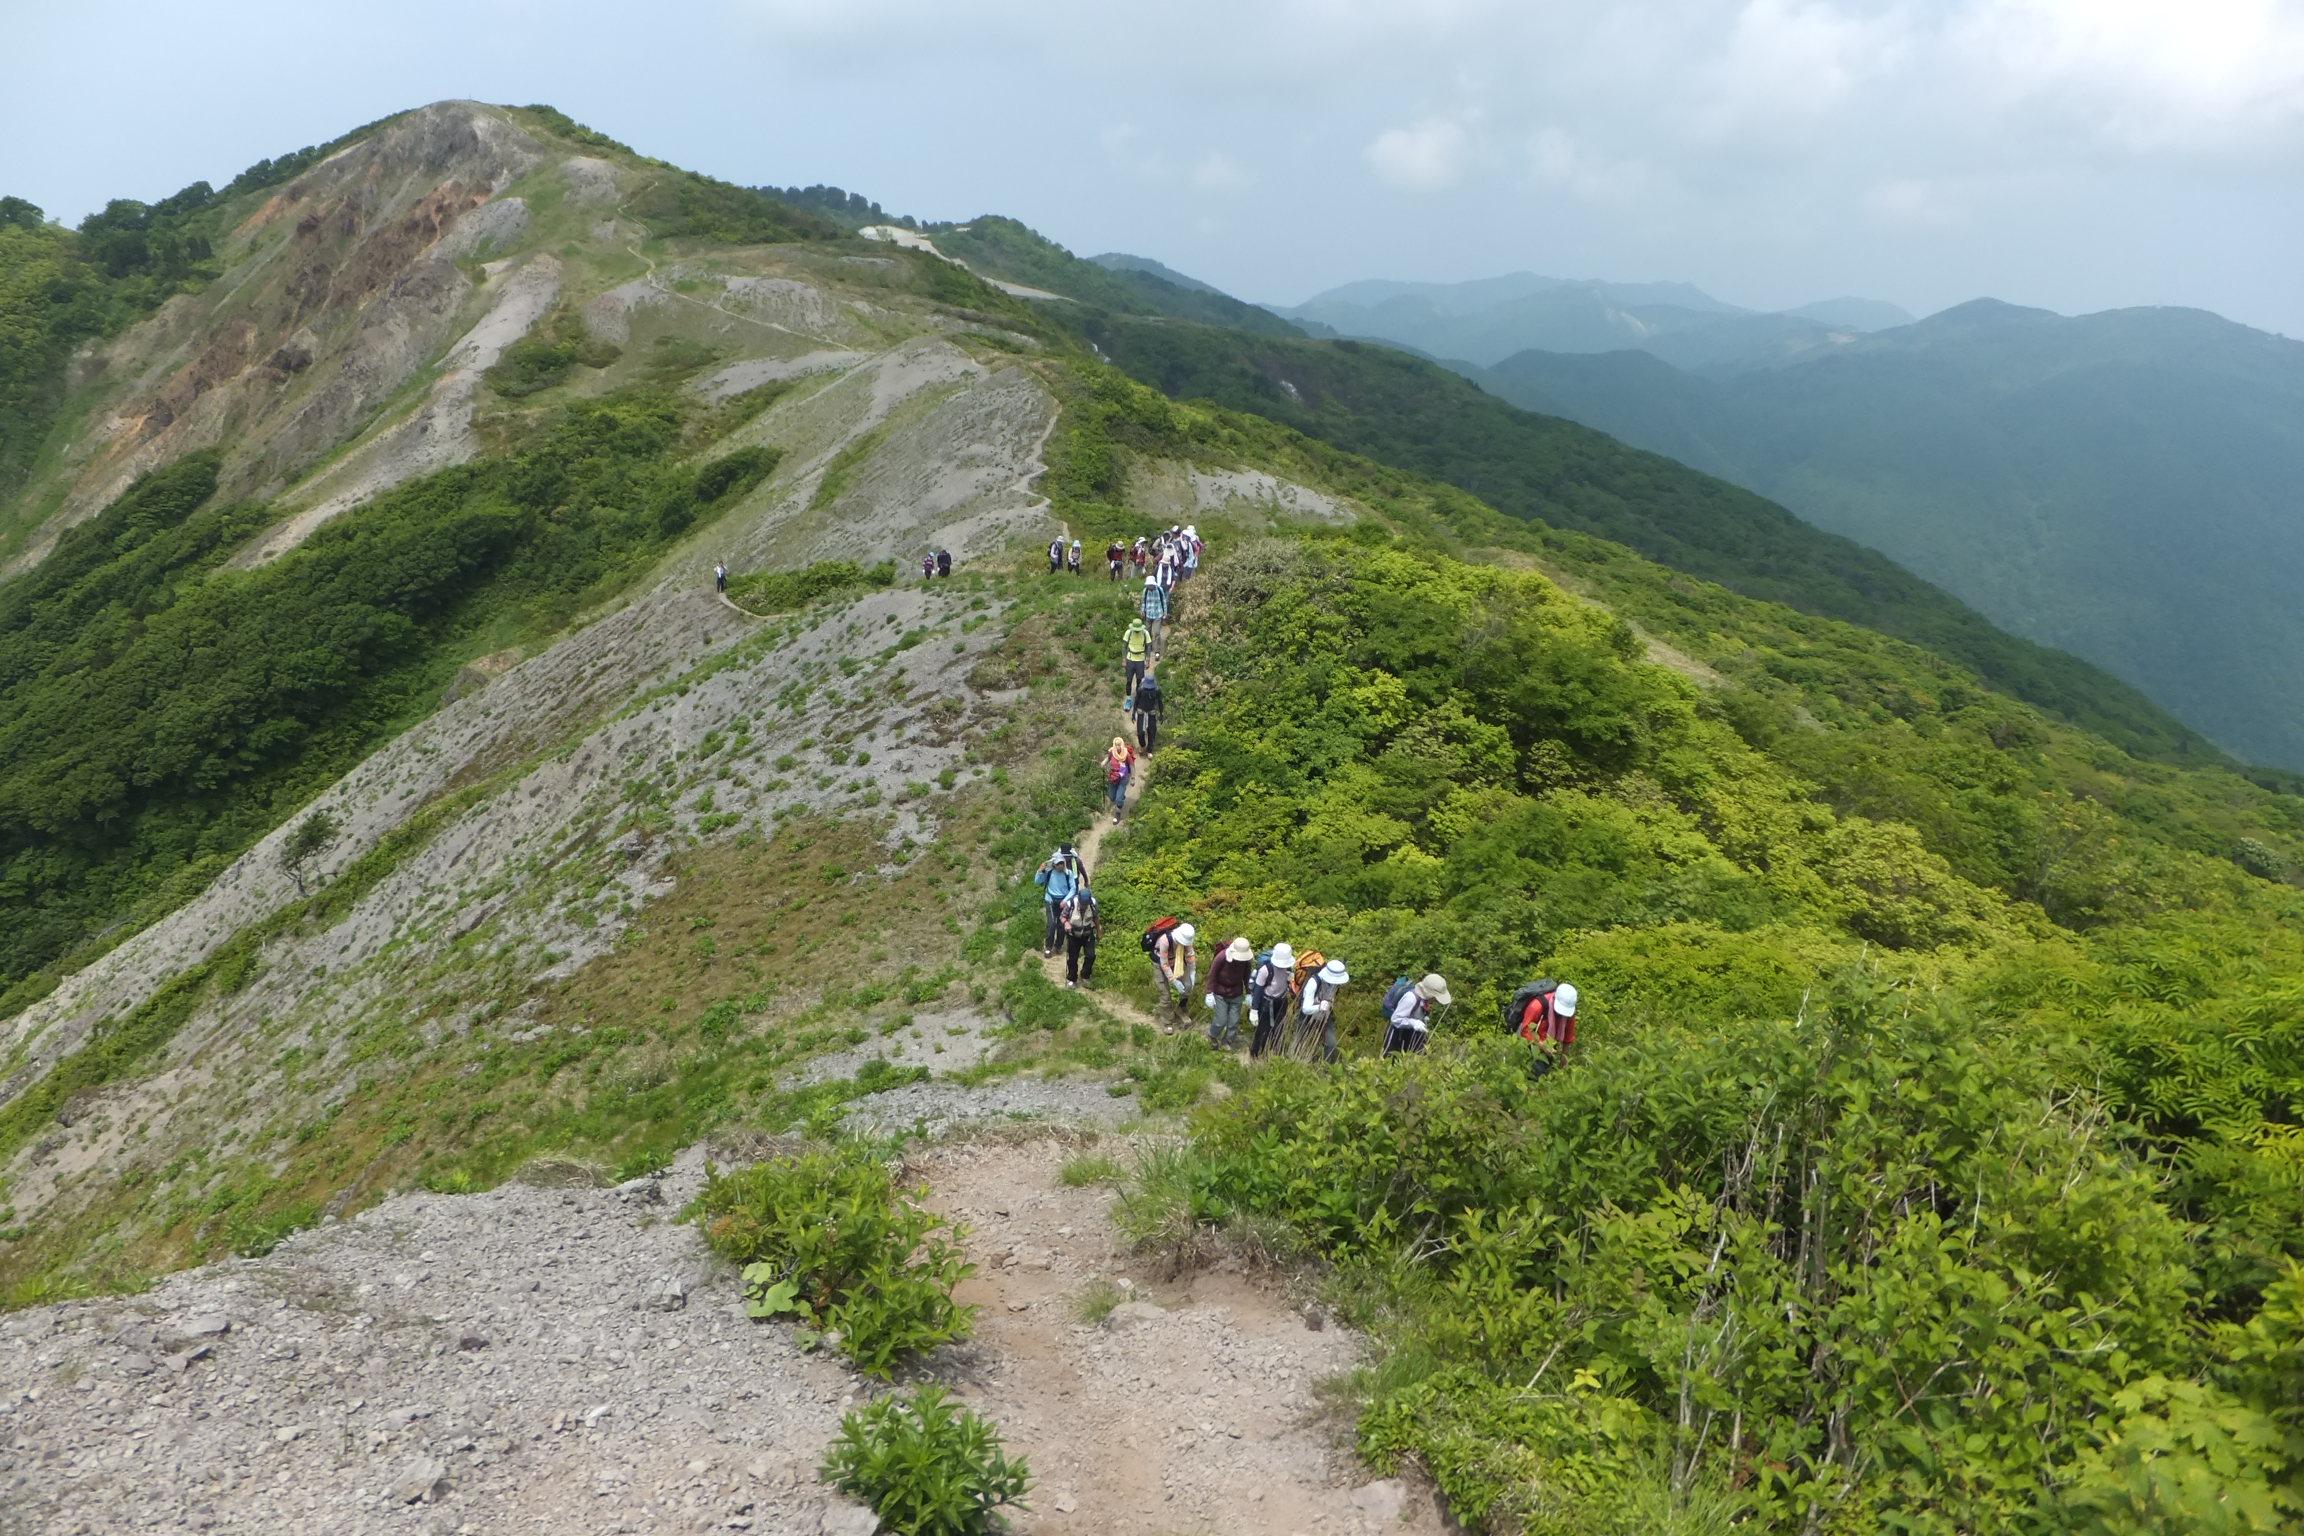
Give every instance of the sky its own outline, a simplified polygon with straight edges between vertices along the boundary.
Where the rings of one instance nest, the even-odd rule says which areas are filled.
[[[1250,299],[1287,304],[1359,277],[1456,280],[1518,270],[1625,281],[1681,279],[1755,308],[1857,293],[1927,312],[1982,295],[2074,313],[2127,304],[2187,304],[2304,338],[2304,0],[1164,0],[396,0],[388,6],[285,0],[80,4],[0,0],[0,29],[15,55],[0,105],[0,187],[71,221],[118,195],[151,199],[431,99],[547,102],[646,153],[743,184],[832,182],[924,219],[1010,213],[1081,254],[1118,249],[1152,256]]]

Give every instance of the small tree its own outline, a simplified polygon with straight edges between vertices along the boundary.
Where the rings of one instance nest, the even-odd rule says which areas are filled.
[[[314,811],[292,830],[280,851],[280,864],[295,883],[300,896],[307,895],[306,875],[311,865],[336,841],[341,829],[335,817],[326,811]]]

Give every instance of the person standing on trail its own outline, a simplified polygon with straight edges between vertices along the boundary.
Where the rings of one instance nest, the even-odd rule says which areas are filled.
[[[1224,1051],[1237,1050],[1241,1043],[1241,1021],[1254,960],[1253,945],[1243,935],[1230,942],[1211,967],[1208,1000],[1212,1013],[1209,1034],[1211,1044]]]
[[[948,578],[951,573],[953,558],[949,550],[945,548],[939,547],[935,554],[936,575]]]
[[[1132,709],[1136,688],[1150,664],[1153,636],[1150,628],[1141,616],[1133,617],[1123,636],[1125,683],[1124,708]]]
[[[1060,904],[1059,917],[1066,957],[1066,986],[1076,989],[1079,983],[1093,978],[1100,927],[1100,913],[1085,875],[1077,880],[1072,893]]]
[[[1072,844],[1065,841],[1038,869],[1034,883],[1042,889],[1045,917],[1044,958],[1054,957],[1060,935],[1060,904],[1087,878]]]
[[[1164,641],[1164,632],[1169,610],[1168,594],[1155,575],[1146,578],[1140,601],[1140,613],[1150,630],[1152,637],[1152,648],[1156,651],[1162,648]]]
[[[1131,552],[1134,575],[1139,578],[1145,575],[1149,557],[1148,552],[1148,540],[1140,534],[1134,542]]]
[[[1139,751],[1146,755],[1151,754],[1156,748],[1163,710],[1162,692],[1152,666],[1148,665],[1132,692],[1131,715]]]
[[[1251,1058],[1260,1057],[1271,1048],[1287,1018],[1292,997],[1290,984],[1295,962],[1293,947],[1284,941],[1275,944],[1252,971],[1249,982],[1249,994],[1255,1020],[1250,1052]]]
[[[1066,550],[1066,546],[1061,534],[1052,541],[1048,549],[1049,567],[1049,574],[1059,573],[1063,568]]]
[[[1173,1005],[1179,1020],[1188,1016],[1188,995],[1197,979],[1196,932],[1191,923],[1180,923],[1154,938],[1152,956],[1159,994],[1156,1011]]]
[[[1070,574],[1077,576],[1083,574],[1083,558],[1082,541],[1075,537],[1070,544],[1068,554],[1068,569]]]
[[[1116,536],[1108,547],[1106,553],[1109,571],[1109,580],[1116,583],[1120,580],[1127,552],[1126,545]]]
[[[1350,978],[1342,961],[1328,958],[1321,967],[1304,981],[1298,1001],[1298,1014],[1294,1038],[1301,1049],[1318,1036],[1321,1060],[1331,1062],[1339,1059],[1333,1014],[1337,995]]]
[[[936,575],[936,562],[934,553],[923,555],[922,563],[924,582],[932,582]]]
[[[1184,531],[1184,543],[1182,549],[1182,568],[1179,579],[1188,579],[1198,573],[1202,544],[1193,527],[1187,527]]]
[[[1382,1053],[1386,1056],[1404,1052],[1423,1052],[1427,1046],[1434,1008],[1446,1008],[1452,1001],[1447,983],[1438,973],[1430,973],[1401,993],[1390,1013]]]
[[[714,576],[717,593],[722,596],[726,595],[727,585],[728,569],[723,561],[714,566]]]
[[[1115,736],[1104,758],[1108,795],[1111,803],[1115,824],[1123,818],[1128,787],[1133,773],[1135,754],[1123,737]]]

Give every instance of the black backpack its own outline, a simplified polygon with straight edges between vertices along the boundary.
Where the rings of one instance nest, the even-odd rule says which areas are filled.
[[[1157,716],[1160,712],[1162,703],[1160,687],[1155,678],[1148,675],[1138,682],[1135,692],[1135,708],[1138,712]]]
[[[1507,1033],[1518,1033],[1530,1004],[1539,998],[1548,996],[1557,990],[1558,982],[1546,979],[1529,982],[1516,991],[1504,1009],[1503,1027]]]

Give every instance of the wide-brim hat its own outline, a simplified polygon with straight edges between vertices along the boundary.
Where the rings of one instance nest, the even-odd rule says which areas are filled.
[[[1317,974],[1319,979],[1332,985],[1340,986],[1349,982],[1350,978],[1344,963],[1339,960],[1328,960]]]
[[[1253,958],[1253,946],[1246,937],[1236,937],[1227,947],[1224,957],[1233,962],[1246,962]]]
[[[1273,965],[1284,969],[1294,967],[1295,956],[1291,945],[1281,941],[1273,946],[1270,953],[1270,960]]]
[[[1182,923],[1172,930],[1172,937],[1177,941],[1187,945],[1192,945],[1196,939],[1196,930],[1191,923]]]
[[[1436,973],[1429,973],[1416,984],[1415,990],[1429,1002],[1447,1006],[1453,1002],[1446,981]]]
[[[1577,1008],[1578,996],[1576,988],[1571,984],[1563,983],[1556,990],[1554,996],[1554,1012],[1561,1017],[1574,1017]]]

